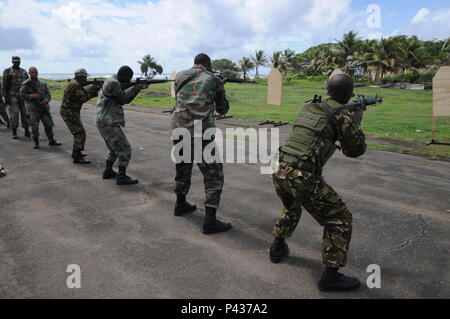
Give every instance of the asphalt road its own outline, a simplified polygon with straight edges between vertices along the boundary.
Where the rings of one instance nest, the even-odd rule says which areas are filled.
[[[0,298],[11,298],[450,298],[450,270],[450,163],[385,152],[369,152],[359,160],[346,159],[339,153],[331,160],[324,174],[327,181],[343,196],[354,216],[354,234],[346,274],[358,276],[365,284],[368,265],[376,264],[381,267],[381,289],[364,288],[357,292],[342,294],[327,294],[318,292],[316,285],[323,267],[321,261],[321,227],[305,212],[295,235],[290,240],[290,257],[280,265],[271,264],[268,258],[268,249],[272,240],[271,230],[280,210],[280,203],[274,191],[270,176],[260,174],[258,164],[225,164],[225,188],[219,216],[233,223],[233,230],[224,234],[206,237],[200,231],[202,223],[203,179],[198,169],[194,169],[193,185],[189,199],[201,207],[198,212],[188,217],[177,218],[173,216],[174,200],[173,189],[174,166],[170,159],[169,115],[157,113],[127,112],[126,132],[135,152],[128,173],[142,182],[137,186],[117,187],[114,182],[101,180],[106,148],[93,123],[94,106],[88,104],[82,113],[88,134],[87,151],[93,164],[89,166],[77,166],[70,163],[71,137],[59,115],[59,102],[51,105],[56,124],[56,137],[65,144],[60,148],[49,148],[42,133],[42,149],[33,151],[31,140],[23,138],[12,140],[9,131],[0,127],[0,163],[7,168],[8,176],[0,180]],[[81,289],[69,289],[66,284],[69,264],[78,264],[81,269]],[[229,120],[219,125],[237,126],[241,121]]]

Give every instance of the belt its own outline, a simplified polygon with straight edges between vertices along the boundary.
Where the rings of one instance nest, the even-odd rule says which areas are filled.
[[[283,162],[292,165],[294,168],[305,171],[313,175],[320,175],[322,174],[322,170],[317,169],[311,162],[298,159],[299,158],[295,156],[287,153],[281,152],[280,155],[280,162]]]

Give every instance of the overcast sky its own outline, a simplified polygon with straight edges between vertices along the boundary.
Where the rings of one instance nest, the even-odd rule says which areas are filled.
[[[76,1],[54,0],[0,0],[0,69],[10,66],[11,55],[21,55],[24,67],[37,66],[41,73],[70,73],[83,66],[91,73],[115,72],[120,65],[128,64],[138,72],[137,60],[146,54],[152,54],[165,68],[165,72],[179,71],[190,67],[196,54],[202,52],[208,53],[213,58],[228,58],[235,61],[242,57],[252,55],[255,49],[263,49],[270,54],[274,51],[290,48],[300,53],[311,46],[340,39],[344,33],[353,30],[358,31],[360,36],[374,38],[396,34],[415,34],[424,39],[443,39],[450,36],[450,1],[430,0],[426,1],[406,0],[387,1],[345,0],[142,0],[131,1],[123,0],[82,0]],[[381,9],[381,25],[377,25],[376,12],[368,9],[372,3]]]

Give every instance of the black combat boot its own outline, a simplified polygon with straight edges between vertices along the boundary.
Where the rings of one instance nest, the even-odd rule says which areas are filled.
[[[325,292],[333,292],[348,291],[352,291],[358,289],[361,285],[359,279],[352,277],[348,277],[338,272],[338,269],[326,268],[323,274],[318,286],[320,291]]]
[[[139,183],[139,181],[126,175],[126,167],[119,166],[119,171],[116,184],[119,185],[134,185]]]
[[[206,207],[205,218],[203,228],[203,234],[207,235],[217,233],[225,232],[231,229],[232,227],[230,223],[225,223],[220,221],[216,219],[216,209],[211,207]]]
[[[81,151],[79,151],[79,152],[83,158],[87,157],[87,154]],[[72,158],[74,158],[75,154],[76,151],[74,150],[72,154]]]
[[[13,139],[17,139],[18,138],[17,133],[17,129],[12,129],[12,137]]]
[[[83,153],[82,151],[77,149],[74,146],[72,153],[71,157],[72,157],[73,160],[75,157],[75,155],[80,156],[83,158],[87,157],[87,154]]]
[[[279,263],[288,255],[289,251],[288,244],[286,243],[284,238],[278,237],[276,237],[270,248],[270,259],[272,263]]]
[[[73,158],[73,163],[76,164],[89,164],[92,163],[88,160],[87,160],[82,156],[81,151],[74,151]]]
[[[33,138],[34,142],[34,149],[38,149],[40,148],[39,139],[40,138],[37,137]]]
[[[62,144],[62,143],[57,141],[52,137],[50,138],[49,139],[49,146],[61,146]]]
[[[31,138],[31,134],[28,128],[24,128],[25,132],[25,137],[30,138]]]
[[[118,175],[117,172],[114,171],[113,168],[114,163],[110,161],[107,160],[106,163],[106,168],[103,174],[103,178],[104,180],[108,180],[113,178],[117,178]]]
[[[187,214],[195,212],[197,210],[197,206],[191,204],[186,201],[186,195],[177,195],[177,201],[175,209],[174,215],[178,217]]]
[[[3,177],[7,175],[7,174],[4,168],[0,165],[0,177]]]

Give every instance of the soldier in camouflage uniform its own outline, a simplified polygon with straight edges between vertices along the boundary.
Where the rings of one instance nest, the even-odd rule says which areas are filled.
[[[90,164],[90,161],[85,159],[86,154],[81,152],[84,151],[86,139],[86,134],[80,115],[82,105],[89,100],[97,96],[100,89],[100,87],[96,85],[92,85],[86,88],[82,87],[82,83],[87,81],[88,75],[86,69],[80,69],[75,72],[75,78],[71,80],[65,89],[63,100],[60,111],[62,117],[73,136],[74,143],[73,148],[72,157],[74,164]]]
[[[106,144],[109,150],[109,154],[106,158],[106,168],[103,174],[103,179],[117,178],[116,185],[130,185],[137,184],[138,180],[130,177],[126,175],[126,170],[129,164],[132,152],[131,147],[122,129],[125,125],[125,119],[123,105],[131,103],[141,90],[147,87],[146,85],[136,85],[125,91],[121,88],[121,83],[129,83],[133,77],[133,72],[131,68],[127,66],[123,66],[119,70],[117,74],[106,80],[102,88],[97,104],[97,118],[96,125]],[[113,170],[113,165],[118,160],[119,162],[119,174]]]
[[[281,211],[281,215],[273,230],[273,234],[276,238],[270,249],[271,262],[278,263],[288,254],[288,247],[285,239],[291,237],[300,220],[302,212],[302,206],[309,212],[324,229],[323,244],[323,259],[326,269],[319,284],[320,291],[340,291],[357,289],[360,285],[359,280],[339,274],[338,269],[345,266],[352,232],[352,216],[346,205],[332,187],[326,184],[322,176],[322,170],[337,148],[335,144],[338,140],[344,154],[349,157],[356,158],[364,154],[366,149],[365,137],[359,126],[362,118],[362,112],[353,113],[343,106],[349,101],[353,94],[353,81],[347,75],[335,75],[328,84],[328,94],[332,97],[324,102],[313,102],[305,105],[299,115],[294,125],[293,132],[285,145],[280,148],[280,167],[273,177],[276,191],[284,206]]]
[[[21,61],[20,57],[15,56],[12,59],[13,66],[4,70],[3,77],[3,95],[5,99],[5,103],[9,106],[10,124],[12,129],[13,139],[17,139],[17,131],[19,124],[19,113],[21,118],[23,128],[24,128],[26,137],[31,137],[29,130],[29,115],[23,101],[20,97],[20,93],[19,93],[21,85],[28,77],[26,70],[20,68]]]
[[[2,86],[0,82],[0,115],[3,119],[5,123],[6,123],[8,128],[10,128],[10,120],[8,115],[6,111],[6,105],[3,100],[3,97]],[[3,124],[1,123],[2,121],[0,117],[0,119],[0,124]]]
[[[51,100],[51,95],[46,83],[38,79],[38,70],[34,67],[30,67],[29,72],[30,78],[23,82],[20,89],[20,97],[24,100],[29,113],[32,131],[31,133],[34,141],[34,149],[40,149],[39,140],[39,126],[41,121],[43,123],[46,135],[48,138],[50,146],[59,146],[62,144],[54,139],[53,127],[54,125],[50,112],[50,107],[49,103]]]
[[[176,165],[176,188],[177,202],[175,210],[175,216],[179,216],[196,211],[196,206],[188,203],[186,197],[190,189],[194,155],[194,121],[201,121],[203,132],[207,129],[215,127],[214,111],[222,115],[226,114],[230,108],[226,96],[223,81],[212,73],[211,66],[211,59],[205,54],[199,54],[195,59],[193,68],[179,73],[175,82],[176,100],[176,108],[173,114],[172,123],[172,129],[185,129],[189,131],[191,138],[190,144],[192,157],[189,163],[182,162]],[[227,231],[231,228],[231,224],[222,222],[216,219],[216,212],[219,206],[224,180],[223,167],[222,163],[208,163],[204,161],[197,164],[204,177],[206,197],[205,204],[206,209],[203,230],[204,235]],[[213,141],[203,141],[202,150]],[[173,144],[177,145],[183,140],[175,140]]]

